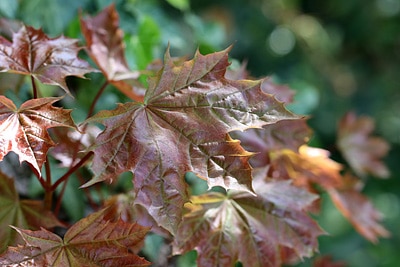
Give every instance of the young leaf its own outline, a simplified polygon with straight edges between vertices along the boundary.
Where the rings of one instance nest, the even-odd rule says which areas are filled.
[[[323,149],[310,147],[306,145],[304,145],[299,148],[299,153],[292,150],[286,149],[274,151],[271,154],[271,164],[269,172],[272,177],[280,179],[293,179],[295,184],[305,186],[307,187],[312,184],[316,184],[321,186],[325,189],[333,187],[334,188],[342,185],[342,177],[340,173],[342,166],[329,158],[330,153],[326,150]]]
[[[56,97],[33,99],[24,102],[18,109],[10,99],[0,95],[0,161],[10,151],[15,152],[19,157],[20,162],[26,161],[33,166],[38,173],[41,173],[41,168],[46,159],[47,150],[55,144],[48,134],[47,129],[55,127],[69,127],[74,128],[76,127],[70,115],[71,111],[52,106],[52,104],[61,99]]]
[[[135,199],[134,193],[132,191],[125,194],[121,194],[115,195],[107,199],[104,204],[104,207],[106,207],[105,219],[112,221],[116,220],[120,218],[126,222],[135,222],[143,226],[151,227],[151,231],[166,237],[170,237],[170,233],[164,229],[160,227],[153,217],[149,215],[148,210],[141,205],[136,203],[134,203]]]
[[[92,18],[81,19],[81,28],[86,41],[90,57],[95,61],[109,82],[133,100],[139,101],[143,101],[143,93],[138,90],[142,87],[137,80],[139,72],[130,71],[125,58],[123,40],[123,32],[119,27],[119,17],[114,4],[112,4],[99,13],[98,15]]]
[[[251,170],[248,159],[251,154],[245,151],[237,140],[232,140],[227,133],[234,130],[242,130],[252,127],[257,127],[285,119],[296,119],[297,117],[285,109],[283,105],[270,95],[262,93],[259,81],[230,81],[223,77],[228,64],[228,50],[204,56],[197,53],[194,59],[177,66],[167,52],[164,67],[157,76],[149,81],[150,86],[146,93],[143,103],[132,103],[120,104],[114,111],[101,111],[87,122],[102,121],[107,128],[97,137],[97,145],[94,149],[93,170],[95,176],[86,186],[105,180],[112,180],[126,170],[135,173],[135,189],[137,193],[137,201],[146,207],[160,224],[167,224],[167,228],[176,227],[180,212],[187,196],[184,175],[189,170],[206,179],[210,187],[216,185],[231,188],[251,190]]]
[[[369,199],[356,190],[355,189],[349,190],[343,190],[331,188],[328,192],[332,200],[335,205],[339,210],[354,226],[357,231],[363,236],[370,241],[376,243],[379,237],[387,237],[391,234],[379,223],[382,218],[381,213],[375,209]]]
[[[37,231],[31,231],[13,227],[22,237],[26,244],[15,247],[9,247],[7,251],[0,256],[0,262],[1,266],[23,264],[27,262],[34,262],[34,266],[58,266],[62,267],[89,266],[148,266],[149,262],[135,254],[141,247],[148,229],[134,223],[127,223],[120,220],[113,222],[103,220],[104,210],[92,214],[73,225],[66,233],[63,239],[56,235],[44,229]]]
[[[83,77],[84,74],[95,71],[87,62],[78,58],[77,54],[80,49],[77,45],[78,40],[67,38],[63,36],[52,39],[45,35],[42,30],[38,30],[28,26],[22,26],[18,32],[14,33],[12,42],[0,36],[0,70],[15,73],[27,75],[31,75],[44,84],[57,85],[61,87],[65,92],[70,93],[65,81],[65,76],[72,76]]]
[[[234,138],[238,138],[241,142],[241,145],[248,151],[257,153],[249,160],[253,167],[262,167],[270,164],[270,158],[269,154],[274,151],[288,149],[295,151],[298,151],[299,147],[307,143],[310,138],[312,132],[310,128],[308,127],[305,119],[299,120],[288,120],[280,121],[274,124],[267,125],[260,129],[249,129],[243,132],[238,131],[231,133]]]
[[[31,229],[34,230],[42,228],[51,228],[57,226],[63,226],[50,211],[45,210],[44,204],[42,201],[30,200],[21,200],[15,188],[13,179],[0,172],[0,252],[1,253],[10,245],[16,245],[20,239],[13,229],[8,226],[12,225],[16,227]]]
[[[389,176],[389,171],[385,165],[381,160],[387,153],[389,149],[389,144],[384,140],[382,138],[370,136],[374,129],[374,120],[368,117],[358,117],[353,113],[347,113],[342,119],[339,124],[338,131],[338,142],[337,140],[338,147],[347,161],[353,169],[357,175],[362,176],[369,174],[374,175],[378,177],[385,178]]]
[[[303,210],[316,198],[303,190],[284,182],[276,183],[272,181],[267,182],[260,180],[256,189],[263,187],[263,192],[258,192],[258,197],[243,191],[229,191],[227,195],[213,192],[191,197],[191,202],[185,205],[188,211],[183,218],[173,244],[173,254],[180,254],[195,249],[199,252],[197,261],[199,266],[233,266],[235,262],[240,261],[245,266],[280,266],[285,263],[293,262],[303,257],[310,256],[317,248],[317,236],[324,233],[318,226]],[[275,193],[284,188],[295,194],[281,197]],[[301,196],[297,200],[296,196]]]

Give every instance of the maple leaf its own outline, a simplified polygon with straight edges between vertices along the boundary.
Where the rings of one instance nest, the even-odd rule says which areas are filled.
[[[40,229],[41,227],[50,228],[57,226],[63,226],[56,218],[53,213],[45,209],[43,201],[29,200],[21,200],[15,188],[13,179],[0,172],[0,240],[2,241],[0,244],[0,253],[4,251],[9,245],[15,245],[20,239],[18,235],[8,226],[11,225],[23,228],[28,228],[32,230]]]
[[[240,139],[242,146],[248,151],[257,153],[249,160],[253,167],[260,167],[268,165],[270,162],[270,153],[274,151],[285,149],[289,149],[294,151],[298,151],[299,147],[307,143],[310,138],[312,132],[310,128],[308,127],[305,119],[301,119],[297,120],[283,120],[276,123],[267,125],[259,129],[249,129],[243,132],[238,131],[231,133],[232,137]]]
[[[358,176],[364,176],[367,174],[371,174],[384,179],[390,175],[389,171],[385,165],[380,159],[385,156],[390,148],[388,143],[383,139],[378,137],[370,136],[374,129],[374,120],[366,116],[358,117],[354,113],[350,112],[345,115],[341,120],[338,127],[338,137],[337,144],[344,157]]]
[[[290,185],[289,181],[268,181],[260,179],[255,186],[258,197],[244,191],[230,190],[227,195],[213,192],[191,197],[191,201],[185,205],[188,211],[184,216],[173,244],[173,254],[180,254],[196,248],[198,255],[197,262],[199,266],[233,266],[235,262],[240,261],[245,266],[280,266],[285,263],[291,263],[300,258],[310,256],[317,248],[317,236],[324,233],[319,227],[304,211],[311,202],[315,200],[316,196],[310,194],[304,190]],[[288,190],[286,195],[277,194],[283,190]]]
[[[260,81],[230,81],[223,77],[228,64],[228,50],[203,56],[197,52],[195,58],[180,65],[175,65],[167,51],[164,66],[157,76],[149,80],[149,88],[145,93],[144,103],[131,103],[119,104],[114,111],[102,111],[87,120],[87,122],[101,121],[107,127],[97,138],[97,144],[94,148],[94,155],[92,169],[96,176],[84,186],[107,180],[111,181],[123,172],[132,171],[135,176],[136,201],[146,207],[161,225],[172,231],[176,228],[183,204],[187,199],[186,184],[183,179],[186,172],[192,171],[207,181],[210,187],[219,185],[224,187],[251,190],[251,168],[247,160],[251,154],[245,151],[237,140],[232,140],[227,133],[234,130],[243,130],[250,127],[257,127],[285,119],[298,119],[295,115],[286,110],[283,105],[270,95],[264,94],[260,89]]]
[[[46,155],[49,148],[55,145],[48,133],[47,129],[55,127],[69,127],[74,128],[76,127],[70,115],[72,111],[52,106],[53,103],[60,100],[60,98],[54,97],[36,99],[32,99],[24,102],[18,109],[10,99],[0,95],[0,160],[2,160],[6,154],[11,151],[15,152],[19,157],[20,162],[27,161],[40,175],[42,166],[46,159]]]
[[[0,263],[3,266],[20,264],[20,266],[28,262],[33,263],[33,266],[58,266],[62,267],[89,266],[149,266],[149,262],[135,254],[142,246],[143,241],[148,229],[134,223],[127,223],[120,220],[113,222],[103,220],[104,210],[92,214],[73,225],[66,233],[63,239],[57,235],[44,229],[37,231],[26,230],[15,227],[13,227],[22,237],[26,244],[15,247],[9,247],[7,251],[0,256]]]
[[[119,27],[119,17],[114,4],[107,7],[96,16],[92,18],[81,19],[81,28],[87,44],[89,55],[99,67],[109,82],[130,98],[137,101],[143,101],[143,90],[140,90],[141,86],[137,79],[140,73],[137,71],[131,71],[128,66],[125,57],[123,39],[123,32]]]
[[[153,217],[149,215],[148,210],[139,204],[135,203],[135,196],[133,191],[124,194],[120,194],[112,196],[104,202],[104,207],[106,207],[105,219],[112,221],[119,219],[119,218],[126,222],[135,222],[143,226],[151,227],[151,231],[156,233],[165,237],[170,237],[170,233],[164,229],[160,227]]]
[[[269,79],[267,79],[263,81],[261,88],[264,92],[270,94],[274,95],[275,98],[285,103],[292,103],[295,92],[285,85],[279,85],[273,82]]]
[[[279,179],[293,179],[294,183],[297,185],[308,187],[313,183],[321,186],[325,189],[338,187],[342,185],[342,177],[340,173],[342,169],[342,165],[329,158],[330,154],[328,150],[306,146],[308,145],[302,145],[298,152],[288,149],[284,149],[271,152],[271,163],[269,173],[271,177]]]
[[[382,216],[380,212],[376,210],[370,200],[359,192],[356,178],[348,175],[344,176],[343,185],[339,188],[330,188],[327,190],[334,204],[343,215],[346,218],[352,223],[357,231],[363,236],[370,241],[376,243],[379,237],[388,237],[390,234],[380,223]]]
[[[80,49],[77,44],[78,40],[67,38],[63,36],[52,39],[45,35],[41,29],[37,30],[29,26],[22,26],[19,31],[13,34],[12,43],[0,35],[0,70],[4,72],[10,72],[33,76],[41,82],[47,84],[60,86],[65,92],[70,93],[65,81],[65,76],[75,76],[83,78],[83,74],[96,71],[85,61],[77,57],[77,54]]]

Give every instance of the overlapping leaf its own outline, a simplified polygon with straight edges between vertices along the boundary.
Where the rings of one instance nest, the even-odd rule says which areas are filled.
[[[274,124],[265,126],[260,129],[250,129],[240,133],[239,131],[232,133],[232,136],[241,140],[241,144],[246,150],[257,153],[250,160],[253,167],[262,167],[270,164],[270,152],[286,149],[294,151],[298,151],[299,147],[307,143],[310,138],[312,132],[310,128],[308,127],[305,119],[299,120],[288,120],[280,121]]]
[[[143,226],[151,227],[151,231],[166,237],[170,237],[170,233],[164,229],[158,226],[158,224],[152,216],[150,216],[148,210],[141,205],[135,203],[135,197],[133,192],[127,192],[129,193],[115,195],[109,198],[105,201],[104,205],[107,209],[105,216],[106,219],[113,221],[119,219],[119,218],[126,222],[135,222]]]
[[[370,200],[365,196],[361,194],[360,189],[362,184],[359,180],[347,173],[343,178],[343,183],[341,187],[328,189],[328,192],[333,202],[338,209],[353,225],[358,232],[371,242],[377,242],[379,237],[388,237],[390,234],[380,223],[382,219],[382,214],[377,210],[375,208]]]
[[[12,42],[0,36],[0,70],[14,73],[18,73],[26,75],[31,75],[43,83],[53,85],[58,85],[68,93],[70,93],[65,81],[65,76],[71,76],[84,77],[84,74],[95,71],[87,62],[77,57],[77,54],[80,49],[77,44],[78,40],[67,38],[63,36],[52,39],[45,35],[42,30],[38,30],[28,26],[22,26],[19,31],[14,34]]]
[[[338,131],[338,139],[337,141],[338,147],[347,161],[359,177],[367,174],[371,174],[380,177],[385,178],[389,176],[389,171],[385,165],[381,160],[387,153],[389,149],[389,144],[382,138],[371,136],[374,129],[374,120],[366,116],[362,117],[358,117],[353,113],[347,113],[342,119],[339,124]]]
[[[321,149],[302,146],[298,153],[290,150],[283,150],[278,152],[274,152],[273,159],[268,174],[276,178],[292,179],[295,184],[312,189],[314,185],[320,186],[328,192],[337,208],[354,226],[359,233],[372,242],[376,242],[379,237],[384,237],[388,236],[388,232],[380,223],[382,217],[369,200],[359,192],[357,185],[360,179],[351,178],[347,175],[344,176],[340,173],[342,166],[329,158],[329,152],[325,150]]]
[[[32,99],[24,102],[18,109],[10,99],[0,95],[0,161],[5,155],[11,151],[15,152],[19,157],[20,162],[26,161],[34,167],[39,174],[41,171],[41,167],[46,159],[47,150],[55,144],[48,134],[47,129],[55,127],[70,127],[75,128],[75,125],[70,115],[71,111],[52,106],[52,104],[61,98],[48,98]]]
[[[235,262],[240,261],[245,266],[280,266],[285,263],[291,263],[303,257],[311,255],[317,248],[317,236],[324,233],[318,226],[304,211],[307,207],[316,197],[297,187],[291,186],[289,181],[276,182],[257,179],[256,190],[258,197],[243,191],[229,191],[227,195],[213,192],[191,198],[191,202],[184,206],[189,210],[185,215],[173,244],[173,253],[180,254],[195,249],[198,253],[197,266],[233,266]],[[278,195],[277,192],[284,192]]]
[[[315,148],[304,145],[300,147],[298,152],[288,149],[271,152],[271,164],[270,173],[271,177],[283,179],[293,179],[295,184],[305,186],[307,187],[312,184],[317,184],[325,188],[339,187],[342,183],[342,177],[340,173],[343,166],[329,158],[330,153],[326,150],[318,148]]]
[[[257,127],[285,119],[296,119],[297,117],[286,110],[283,105],[270,95],[264,94],[260,89],[260,81],[231,81],[223,78],[228,62],[228,50],[204,56],[197,53],[194,59],[177,66],[167,52],[164,67],[157,76],[150,80],[143,103],[132,103],[120,104],[114,111],[101,111],[88,121],[103,121],[107,129],[97,137],[97,146],[94,150],[93,169],[95,177],[85,185],[89,185],[105,180],[112,180],[126,170],[135,173],[135,189],[137,193],[137,201],[147,208],[160,223],[170,229],[177,226],[183,203],[187,200],[186,185],[183,179],[185,172],[192,171],[207,180],[210,186],[218,185],[228,188],[251,190],[251,168],[248,162],[250,154],[241,147],[239,141],[231,139],[226,133],[233,130],[243,130],[250,127]]]
[[[113,3],[98,14],[98,15],[92,18],[81,19],[81,28],[87,44],[89,54],[99,67],[109,82],[118,88],[122,92],[132,99],[140,102],[143,98],[143,92],[140,91],[141,86],[137,81],[140,72],[130,71],[125,59],[123,40],[123,33],[119,26],[119,17],[114,5]]]
[[[63,226],[50,211],[45,211],[44,204],[42,201],[30,200],[21,200],[15,188],[13,179],[9,178],[4,174],[0,172],[0,249],[0,253],[4,251],[9,245],[16,245],[20,238],[10,226],[11,225],[22,228],[34,230],[42,228],[51,228],[57,226]]]
[[[148,229],[137,224],[124,222],[121,220],[114,222],[107,221],[103,219],[104,211],[100,211],[92,214],[73,225],[66,233],[63,239],[58,236],[44,229],[37,231],[24,230],[16,227],[12,227],[24,238],[25,244],[17,247],[10,247],[5,253],[0,256],[0,263],[2,266],[13,265],[23,266],[28,263],[33,264],[28,266],[58,266],[62,267],[89,266],[149,266],[149,262],[135,254],[142,246],[143,241]]]

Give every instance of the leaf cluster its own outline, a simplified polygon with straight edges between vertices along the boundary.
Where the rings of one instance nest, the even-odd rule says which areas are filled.
[[[82,17],[80,21],[87,54],[99,70],[77,56],[81,49],[77,40],[62,36],[51,39],[40,29],[21,24],[10,40],[0,37],[0,71],[29,77],[32,92],[31,98],[18,105],[5,95],[0,95],[0,161],[12,152],[18,155],[20,163],[30,167],[32,174],[44,190],[43,200],[21,200],[14,183],[22,177],[8,177],[5,173],[0,175],[1,236],[2,242],[0,261],[1,265],[43,266],[147,266],[151,263],[138,255],[148,231],[161,235],[170,246],[172,256],[196,250],[198,266],[231,266],[240,261],[245,266],[278,266],[295,263],[305,257],[311,257],[318,249],[317,237],[325,233],[310,215],[319,211],[319,195],[327,192],[337,207],[363,236],[373,242],[390,234],[380,223],[381,215],[361,192],[362,180],[356,177],[368,174],[387,177],[388,171],[380,159],[387,153],[388,145],[384,140],[370,136],[374,127],[372,120],[349,113],[339,125],[338,146],[354,171],[344,170],[343,166],[329,158],[329,151],[307,145],[313,133],[307,124],[307,118],[291,112],[284,106],[292,101],[293,92],[287,87],[275,84],[269,79],[254,80],[249,77],[243,68],[229,69],[229,52],[231,48],[205,55],[197,51],[191,60],[172,57],[168,48],[162,61],[155,61],[144,69],[131,70],[125,57],[123,33],[119,26],[119,17],[114,5],[110,5],[97,15]],[[71,110],[64,108],[65,100],[75,101],[66,81],[67,75],[83,79],[85,74],[100,72],[104,82],[94,97],[86,119],[77,125],[71,116]],[[60,205],[67,182],[78,172],[80,178],[80,190],[84,190],[92,213],[76,222],[60,217]],[[94,114],[94,107],[108,86],[130,99],[111,110],[102,110]],[[98,199],[102,190],[110,190],[127,173],[131,173],[130,186],[124,186],[121,193]],[[186,178],[189,172],[195,174],[197,181],[205,181],[208,191],[195,195]],[[37,82],[60,87],[64,96],[43,97]],[[67,170],[54,179],[54,160]],[[57,233],[59,228],[67,228],[62,238]]]

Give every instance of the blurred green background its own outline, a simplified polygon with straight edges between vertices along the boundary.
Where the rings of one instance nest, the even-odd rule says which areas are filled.
[[[120,14],[120,23],[125,33],[126,51],[129,64],[133,69],[142,69],[155,58],[161,58],[169,43],[172,56],[191,56],[198,46],[203,53],[220,50],[234,43],[230,56],[241,62],[246,61],[250,75],[256,77],[271,76],[279,83],[287,84],[296,91],[295,103],[289,107],[296,112],[311,115],[310,126],[316,131],[312,143],[330,150],[337,161],[342,160],[335,147],[337,121],[346,112],[352,110],[359,114],[371,116],[376,120],[376,134],[385,138],[391,145],[390,154],[384,159],[391,171],[391,177],[383,181],[369,176],[364,191],[385,217],[384,224],[392,233],[391,238],[383,239],[377,244],[372,244],[362,238],[336,210],[328,199],[324,200],[323,210],[318,217],[321,225],[331,236],[320,237],[320,253],[331,254],[335,260],[344,261],[350,266],[359,267],[388,266],[400,266],[400,166],[400,0],[394,0],[285,0],[165,0],[128,0],[124,1],[90,0],[0,0],[0,17],[20,20],[35,27],[41,27],[51,36],[65,35],[69,37],[82,39],[79,24],[79,13],[93,15],[114,1]],[[80,109],[87,110],[92,98],[87,92],[75,91],[80,105],[74,113],[79,123]],[[115,102],[123,101],[123,96],[111,91],[101,98],[101,108],[112,108]],[[153,236],[148,239],[147,250],[156,249],[160,239]],[[189,266],[193,255],[189,255],[181,261],[181,266]],[[87,86],[100,86],[91,82],[82,82]],[[310,259],[298,266],[310,266]],[[94,74],[92,81],[100,78]]]

